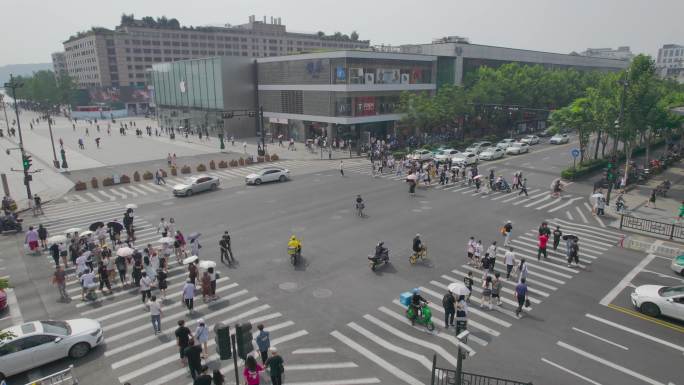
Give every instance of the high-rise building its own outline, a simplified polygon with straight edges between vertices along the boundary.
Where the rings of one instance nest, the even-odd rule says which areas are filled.
[[[611,59],[615,59],[629,61],[633,59],[635,55],[631,51],[629,46],[621,46],[616,49],[608,48],[588,48],[584,51],[579,54],[582,56],[593,57]]]
[[[673,44],[666,44],[658,50],[658,55],[656,61],[656,67],[661,77],[674,79],[684,84],[684,46]]]
[[[278,56],[324,49],[356,49],[369,47],[369,40],[359,40],[354,32],[351,37],[342,34],[326,35],[321,32],[315,34],[288,32],[280,19],[271,17],[269,22],[264,16],[263,21],[250,16],[248,23],[236,26],[212,27],[184,27],[175,19],[145,17],[141,19],[134,19],[132,15],[123,15],[120,24],[112,30],[98,27],[72,36],[64,42],[67,70],[81,88],[98,87],[146,86],[146,71],[155,63],[219,56],[259,57]]]
[[[56,52],[51,54],[52,62],[53,66],[53,70],[57,78],[67,73],[67,67],[65,53],[63,52]]]

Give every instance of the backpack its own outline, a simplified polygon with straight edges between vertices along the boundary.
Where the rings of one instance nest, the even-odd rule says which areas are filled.
[[[450,293],[448,293],[444,295],[442,302],[444,308],[452,308],[454,305],[454,298],[452,294]]]

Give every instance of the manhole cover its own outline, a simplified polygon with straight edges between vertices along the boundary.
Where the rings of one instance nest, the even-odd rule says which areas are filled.
[[[327,298],[331,296],[332,295],[332,291],[328,289],[318,288],[320,289],[315,289],[313,292],[313,296],[316,298]]]
[[[294,282],[284,282],[278,285],[281,290],[289,291],[293,291],[297,289],[297,284]]]

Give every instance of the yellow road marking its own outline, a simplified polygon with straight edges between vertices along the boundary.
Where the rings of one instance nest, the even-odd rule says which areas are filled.
[[[607,304],[608,307],[626,314],[660,325],[679,332],[684,333],[684,327],[679,326],[675,324],[662,320],[652,317],[646,315],[632,310],[627,308],[611,304]]]

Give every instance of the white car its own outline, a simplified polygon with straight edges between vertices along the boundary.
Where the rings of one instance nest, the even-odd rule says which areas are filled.
[[[486,149],[485,149],[478,155],[478,159],[483,160],[491,160],[498,159],[503,157],[505,152],[504,149],[496,147],[490,147]]]
[[[643,313],[649,316],[656,317],[663,315],[684,321],[684,286],[672,286],[672,287],[656,285],[643,285],[636,288],[631,295],[631,301],[634,307]]]
[[[268,167],[248,175],[245,178],[246,184],[251,185],[249,184],[259,185],[265,182],[272,182],[274,181],[283,182],[290,179],[290,171],[287,169],[275,167]]]
[[[5,330],[11,332],[15,336],[0,343],[0,373],[7,377],[29,370],[68,356],[74,358],[82,358],[93,348],[104,341],[103,332],[100,323],[95,320],[82,318],[63,321],[38,321],[25,323]]]
[[[408,159],[413,160],[427,160],[431,159],[433,155],[431,151],[427,150],[417,150],[412,153],[408,155]]]
[[[504,139],[498,143],[497,143],[496,147],[499,148],[506,149],[516,142],[515,139],[509,138],[508,139]]]
[[[553,136],[552,136],[549,141],[550,144],[559,144],[568,143],[569,141],[569,136],[566,134],[558,134]]]
[[[506,154],[518,154],[525,153],[529,152],[529,147],[528,143],[522,142],[518,142],[514,143],[506,149]]]
[[[680,255],[675,257],[674,257],[670,266],[673,271],[683,276],[684,276],[684,255]]]
[[[478,156],[476,154],[468,152],[461,152],[452,158],[452,163],[459,166],[466,166],[474,164],[477,164],[478,160]]]
[[[201,192],[203,191],[216,190],[220,183],[219,178],[203,174],[196,176],[187,178],[183,183],[173,186],[173,196],[191,196],[195,193]]]
[[[467,148],[466,148],[465,152],[469,152],[473,153],[478,154],[484,150],[486,148],[492,147],[492,143],[487,141],[482,141],[484,142],[476,142],[472,144]]]
[[[453,149],[445,149],[438,151],[434,158],[438,161],[443,162],[445,162],[457,155],[460,154],[460,151]]]
[[[520,139],[520,142],[527,143],[528,145],[532,145],[537,144],[540,142],[540,138],[538,136],[534,135],[528,135]]]

